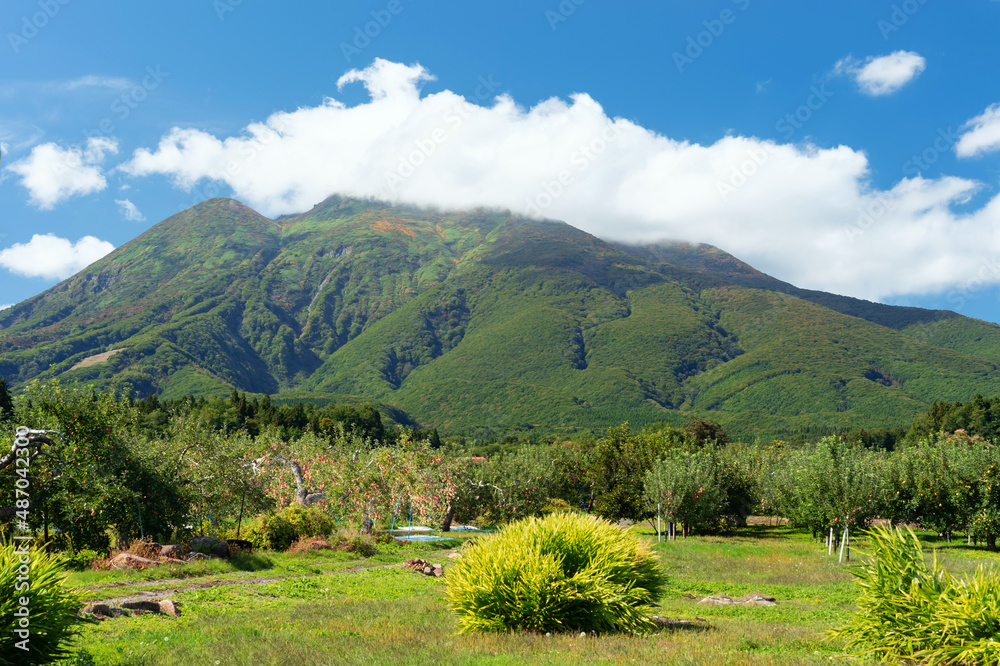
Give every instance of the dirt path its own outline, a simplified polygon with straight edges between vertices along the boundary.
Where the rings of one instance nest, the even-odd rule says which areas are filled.
[[[155,586],[156,589],[140,590],[131,595],[111,597],[94,600],[88,599],[87,603],[101,603],[109,605],[115,605],[130,601],[170,598],[179,593],[222,586],[241,585],[261,585],[290,579],[316,577],[323,575],[337,575],[354,573],[369,569],[398,567],[404,564],[400,562],[389,564],[361,564],[339,571],[237,579],[218,579],[205,580],[196,578],[182,579],[165,579],[161,581],[142,581],[131,583],[117,583],[81,590],[82,595],[86,598],[92,592],[101,590],[131,588],[143,586]],[[338,564],[350,564],[354,562],[363,563],[363,559],[335,563]],[[178,583],[188,584],[162,588],[161,585],[170,585]],[[334,562],[319,562],[309,565],[334,564]]]
[[[92,587],[82,588],[81,591],[86,592],[91,592],[106,589],[110,589],[168,584],[182,583],[196,580],[198,577],[193,576],[186,578],[164,579],[127,582],[119,582],[96,586]],[[317,566],[335,564],[349,564],[355,562],[363,562],[366,560],[361,559],[341,562],[334,562],[330,561],[324,562],[309,563],[309,566]]]

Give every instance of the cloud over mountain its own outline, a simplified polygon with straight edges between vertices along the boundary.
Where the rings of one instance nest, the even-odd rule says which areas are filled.
[[[421,85],[433,77],[424,67],[377,60],[370,67],[345,73],[338,84],[363,83],[371,100],[350,107],[334,99],[250,123],[240,135],[220,137],[198,129],[174,127],[153,149],[139,149],[120,169],[134,177],[161,174],[203,198],[219,193],[203,187],[209,181],[222,183],[250,205],[269,216],[304,211],[333,192],[449,208],[484,206],[509,208],[518,213],[562,219],[598,236],[622,240],[684,239],[714,244],[740,256],[763,270],[799,285],[867,298],[955,289],[1000,281],[993,257],[1000,249],[1000,200],[995,197],[973,210],[960,209],[983,185],[961,177],[903,178],[884,191],[872,185],[867,155],[852,147],[781,143],[754,137],[727,136],[707,145],[672,139],[623,118],[610,118],[598,102],[583,92],[567,100],[552,98],[527,109],[502,92],[502,84],[484,77],[474,100],[449,91],[423,95]],[[906,53],[891,62],[876,58],[861,68],[875,90],[902,85],[924,67]]]

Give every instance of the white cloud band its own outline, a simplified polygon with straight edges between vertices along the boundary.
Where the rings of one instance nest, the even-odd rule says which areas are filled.
[[[334,192],[450,208],[489,206],[565,220],[600,237],[635,241],[673,238],[716,244],[761,269],[801,286],[868,298],[943,290],[974,278],[983,262],[1000,251],[1000,198],[969,212],[956,212],[982,185],[962,178],[903,178],[887,191],[872,187],[866,154],[846,146],[828,148],[778,143],[751,137],[725,137],[710,145],[673,140],[624,119],[610,119],[590,96],[577,93],[569,102],[550,98],[527,110],[499,92],[501,85],[484,76],[472,101],[449,91],[421,96],[419,85],[430,77],[423,68],[377,60],[371,68],[346,75],[340,82],[361,81],[372,99],[351,108],[331,98],[319,106],[274,114],[264,122],[250,124],[241,136],[221,138],[195,129],[172,129],[154,150],[139,150],[121,169],[134,176],[164,174],[188,190],[205,178],[222,182],[246,203],[269,215],[305,211]],[[1000,282],[999,270],[988,281]]]

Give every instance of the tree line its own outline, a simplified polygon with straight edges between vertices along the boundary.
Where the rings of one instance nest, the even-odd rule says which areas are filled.
[[[167,540],[197,531],[229,536],[250,517],[274,515],[289,505],[323,513],[337,522],[364,530],[385,529],[402,515],[446,529],[455,522],[494,525],[521,517],[559,511],[588,511],[612,520],[653,521],[657,517],[677,525],[680,535],[724,530],[744,524],[749,515],[780,515],[820,537],[845,527],[867,527],[877,518],[920,525],[947,535],[959,532],[995,548],[1000,526],[1000,461],[993,420],[1000,412],[1000,399],[977,398],[970,403],[937,403],[913,425],[924,433],[897,438],[891,447],[874,445],[863,437],[830,436],[804,447],[732,443],[718,425],[696,418],[681,428],[662,426],[635,431],[623,423],[596,440],[549,437],[532,445],[513,441],[482,456],[477,442],[438,437],[436,432],[385,426],[377,409],[369,405],[281,405],[235,392],[228,399],[138,400],[52,382],[31,382],[15,401],[0,382],[0,424],[12,434],[17,425],[62,433],[38,442],[31,452],[29,523],[42,539],[63,548],[105,550],[114,542],[144,536]],[[0,516],[9,518],[15,505],[13,468],[0,462]]]

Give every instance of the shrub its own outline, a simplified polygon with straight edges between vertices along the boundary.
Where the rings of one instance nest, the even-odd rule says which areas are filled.
[[[912,531],[875,527],[870,531],[873,547],[871,557],[855,572],[862,592],[857,602],[858,611],[847,625],[831,632],[831,636],[846,638],[849,651],[881,661],[938,664],[1000,664],[1000,645],[995,638],[1000,629],[1000,572],[980,566],[970,580],[957,580],[937,564],[936,557],[931,569],[926,566],[919,541]]]
[[[253,544],[255,548],[262,548],[285,551],[300,537],[325,536],[331,533],[335,526],[333,519],[321,510],[315,507],[305,508],[294,503],[278,513],[263,514],[250,521],[245,530],[245,538]]]
[[[379,553],[374,538],[369,535],[352,534],[343,529],[328,536],[303,536],[291,545],[287,552],[294,553],[304,553],[316,550],[333,550],[354,553],[362,557],[370,557]]]
[[[74,570],[81,571],[87,570],[94,560],[103,558],[105,555],[97,550],[81,550],[72,554],[64,554],[65,562],[67,567]]]
[[[541,518],[530,518],[510,524],[491,537],[484,538],[466,548],[447,576],[447,596],[450,608],[458,617],[460,631],[502,631],[506,630],[636,632],[652,629],[654,625],[649,616],[663,586],[662,573],[654,555],[636,538],[608,522],[588,515],[560,512]]]
[[[581,510],[563,499],[559,498],[550,498],[546,504],[541,509],[542,514],[546,515],[554,513],[569,513]]]
[[[289,547],[287,553],[297,554],[310,552],[316,550],[329,550],[333,549],[333,545],[324,537],[315,536],[317,537],[301,537]]]
[[[69,654],[68,645],[75,633],[76,611],[80,606],[79,598],[65,586],[62,559],[48,557],[44,552],[36,549],[28,551],[27,562],[22,562],[23,554],[17,552],[17,545],[0,546],[0,635],[0,666],[16,664],[22,665],[50,663]],[[22,628],[21,621],[29,622],[26,628],[30,633],[26,652],[15,645],[25,639],[14,632]],[[26,598],[29,615],[26,619],[16,616],[22,598]],[[29,589],[19,589],[25,582],[16,580],[23,572],[23,565],[29,569]]]
[[[143,558],[155,560],[160,554],[160,547],[158,543],[155,546],[150,536],[142,539],[138,538],[133,539],[126,547],[113,550],[111,555],[113,556],[119,553],[129,553]]]

